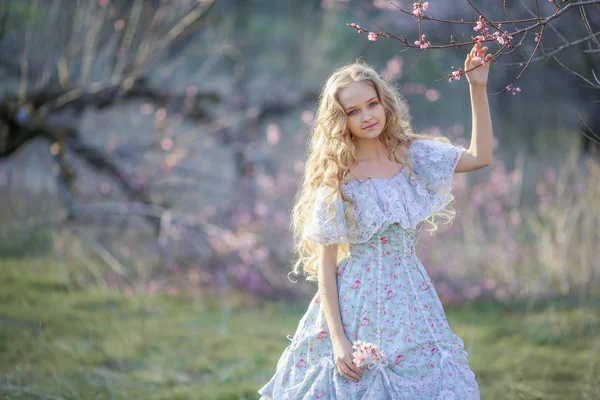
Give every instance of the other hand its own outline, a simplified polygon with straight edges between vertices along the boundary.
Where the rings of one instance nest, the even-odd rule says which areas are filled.
[[[467,56],[465,61],[464,70],[467,71],[478,66],[480,67],[465,73],[469,84],[476,86],[486,86],[488,79],[490,60],[492,58],[491,54],[486,55],[485,53],[488,49],[488,47],[481,47],[481,43],[477,42]]]
[[[333,342],[334,360],[335,358],[336,367],[341,376],[352,381],[357,382],[360,380],[364,371],[352,361],[352,356],[353,350],[351,342],[345,337]]]

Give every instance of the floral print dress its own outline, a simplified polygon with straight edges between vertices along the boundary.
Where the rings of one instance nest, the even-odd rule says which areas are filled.
[[[449,204],[452,181],[456,165],[465,149],[437,140],[419,139],[410,144],[408,162],[412,163],[413,173],[426,179],[410,179],[407,167],[392,178],[371,178],[362,182],[351,181],[343,185],[343,190],[355,203],[354,216],[358,223],[358,229],[350,229],[343,216],[347,206],[338,195],[334,195],[335,218],[330,222],[324,199],[330,188],[322,186],[317,190],[314,213],[305,230],[304,238],[325,245],[349,243],[350,255],[339,262],[337,281],[342,326],[349,340],[375,343],[385,352],[386,358],[374,368],[365,371],[357,383],[340,375],[336,368],[330,334],[318,291],[300,321],[294,336],[287,336],[291,342],[280,357],[273,378],[258,391],[262,400],[297,400],[320,399],[362,400],[409,399],[465,400],[480,399],[479,387],[469,366],[463,341],[450,328],[442,305],[430,278],[414,251],[416,226],[426,218]]]

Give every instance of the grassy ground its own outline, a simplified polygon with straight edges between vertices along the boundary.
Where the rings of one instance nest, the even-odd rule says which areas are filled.
[[[159,296],[151,298],[128,298],[103,290],[68,290],[55,275],[37,271],[24,261],[0,260],[0,399],[204,399],[208,400],[257,399],[256,390],[270,378],[280,354],[289,342],[285,335],[293,334],[306,305],[272,304],[262,309],[234,307],[225,319],[220,305]],[[530,307],[487,304],[446,310],[453,331],[464,339],[470,363],[480,385],[483,399],[594,399],[600,392],[600,313],[598,302],[581,303],[562,300]]]

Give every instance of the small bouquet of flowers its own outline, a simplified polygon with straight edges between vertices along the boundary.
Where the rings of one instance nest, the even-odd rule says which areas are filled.
[[[374,368],[379,365],[386,360],[386,355],[384,351],[380,349],[377,344],[370,343],[358,340],[353,342],[353,346],[352,346],[355,351],[352,353],[353,361],[359,368],[365,366],[366,371],[367,370],[375,369]]]

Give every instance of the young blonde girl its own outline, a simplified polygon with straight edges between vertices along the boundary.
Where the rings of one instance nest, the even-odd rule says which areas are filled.
[[[336,70],[324,85],[312,130],[304,177],[292,213],[292,225],[300,257],[292,272],[318,282],[318,290],[301,320],[290,344],[281,355],[273,378],[258,391],[262,399],[464,399],[480,399],[479,387],[469,366],[463,341],[450,329],[440,300],[426,271],[414,251],[415,232],[424,225],[435,231],[437,221],[450,222],[453,217],[451,187],[453,174],[472,171],[490,165],[492,160],[492,128],[486,90],[489,69],[487,49],[477,43],[466,57],[465,69],[470,88],[473,123],[471,142],[469,149],[455,147],[446,137],[431,137],[415,133],[411,127],[406,103],[390,83],[361,61]]]

